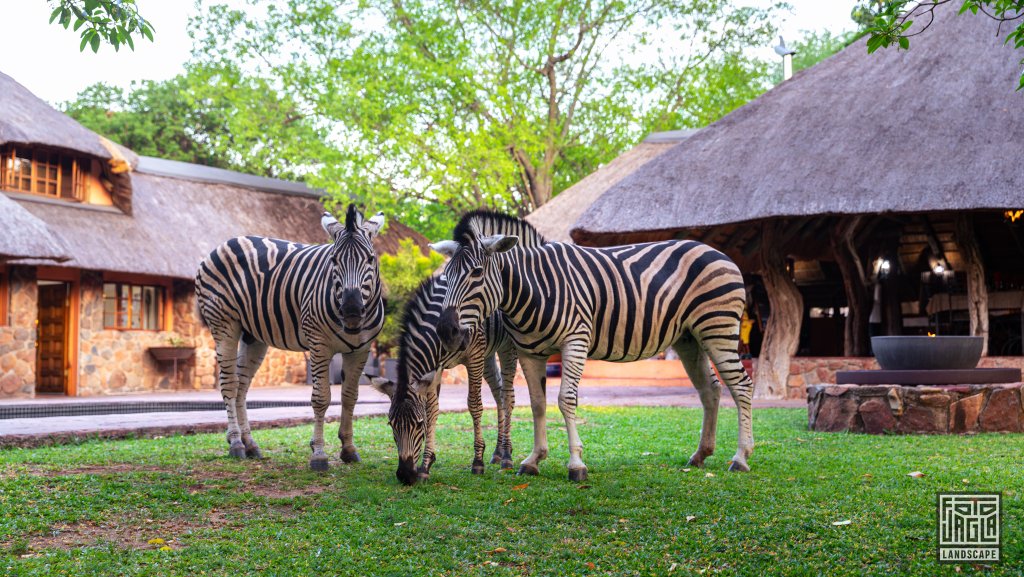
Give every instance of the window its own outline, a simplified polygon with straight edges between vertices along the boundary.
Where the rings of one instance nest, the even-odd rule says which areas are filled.
[[[81,167],[85,166],[78,159],[43,150],[9,147],[0,149],[0,188],[10,191],[41,195],[78,201],[85,200],[85,179]]]
[[[165,288],[161,286],[152,286],[123,283],[105,283],[103,288],[104,302],[104,328],[111,329],[142,330],[158,331],[164,328],[164,308]]]

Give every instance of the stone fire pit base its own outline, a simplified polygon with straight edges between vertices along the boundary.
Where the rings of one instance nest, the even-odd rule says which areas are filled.
[[[816,431],[838,432],[843,431],[877,434],[898,433],[956,434],[980,432],[1024,432],[1024,411],[1022,407],[1022,383],[1007,384],[931,386],[871,385],[814,385],[807,387],[809,428]]]

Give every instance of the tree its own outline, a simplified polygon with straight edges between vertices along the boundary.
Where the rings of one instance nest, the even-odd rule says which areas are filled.
[[[84,50],[88,44],[94,52],[98,52],[101,42],[107,42],[118,52],[121,45],[126,45],[134,51],[133,35],[139,35],[153,42],[153,25],[140,14],[135,0],[48,0],[48,4],[54,7],[50,17],[50,24],[57,22],[67,30],[74,22],[73,29],[81,32],[80,52]]]
[[[231,61],[315,114],[317,124],[329,132],[333,150],[312,179],[342,201],[355,200],[399,218],[432,237],[446,236],[456,215],[470,208],[488,207],[525,214],[607,161],[649,131],[705,125],[759,94],[767,86],[768,66],[744,56],[745,47],[772,41],[771,10],[733,7],[731,0],[611,2],[596,5],[588,0],[498,1],[492,0],[370,0],[340,7],[330,0],[264,0],[247,10],[210,5],[196,23],[194,56],[199,63],[220,68]]]
[[[907,9],[913,0],[891,0],[880,7],[871,25],[866,29],[870,37],[867,43],[868,52],[872,53],[878,49],[896,45],[901,49],[910,49],[910,37],[924,33],[934,20],[934,11],[943,5],[948,4],[953,0],[927,0]],[[960,15],[968,11],[975,15],[980,13],[1001,23],[1016,22],[1016,26],[1007,35],[1005,41],[1014,44],[1015,48],[1024,48],[1024,0],[962,0],[959,10]],[[1018,90],[1024,89],[1024,72],[1022,72]],[[909,29],[917,20],[920,24],[912,33]]]
[[[186,73],[164,81],[144,81],[134,85],[127,95],[122,89],[101,83],[86,88],[72,101],[64,104],[64,111],[90,129],[124,145],[140,154],[230,169],[264,176],[301,180],[320,163],[326,146],[324,135],[290,99],[282,96],[259,79],[247,77],[234,67],[192,67]]]

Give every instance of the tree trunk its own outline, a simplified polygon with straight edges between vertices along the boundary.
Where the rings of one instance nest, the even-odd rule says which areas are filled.
[[[863,264],[854,244],[854,238],[863,218],[859,215],[847,220],[843,219],[832,231],[830,238],[833,253],[842,275],[848,310],[844,327],[844,356],[867,356],[869,351],[869,319],[872,306],[872,293],[868,284]]]
[[[755,398],[786,398],[791,358],[797,351],[803,314],[803,298],[786,268],[783,247],[776,245],[780,235],[781,222],[762,223],[761,256],[762,266],[760,271],[769,300],[770,310],[755,376]]]
[[[989,327],[988,295],[985,280],[984,268],[981,253],[975,237],[973,220],[969,215],[961,214],[956,217],[956,240],[964,263],[967,280],[967,305],[970,321],[970,335],[983,337],[982,356],[987,355]]]

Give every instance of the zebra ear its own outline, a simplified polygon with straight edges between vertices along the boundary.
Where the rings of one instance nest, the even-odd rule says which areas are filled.
[[[432,371],[420,377],[412,386],[417,392],[421,391],[426,387],[428,387],[432,385],[437,375],[436,371]]]
[[[321,224],[326,233],[332,238],[336,238],[344,230],[344,226],[332,215],[328,212],[324,211],[321,221]]]
[[[508,251],[518,244],[519,238],[515,236],[500,235],[500,234],[482,238],[481,237],[480,241],[485,250],[489,254],[493,254]]]
[[[380,377],[375,377],[371,379],[371,387],[384,394],[390,398],[394,397],[396,386],[394,382]]]
[[[451,240],[443,240],[429,245],[430,248],[448,258],[452,257],[456,251],[460,246],[458,242]]]
[[[385,217],[383,212],[378,212],[376,215],[363,223],[362,227],[369,235],[371,239],[375,237],[379,233],[383,226],[385,221]]]

